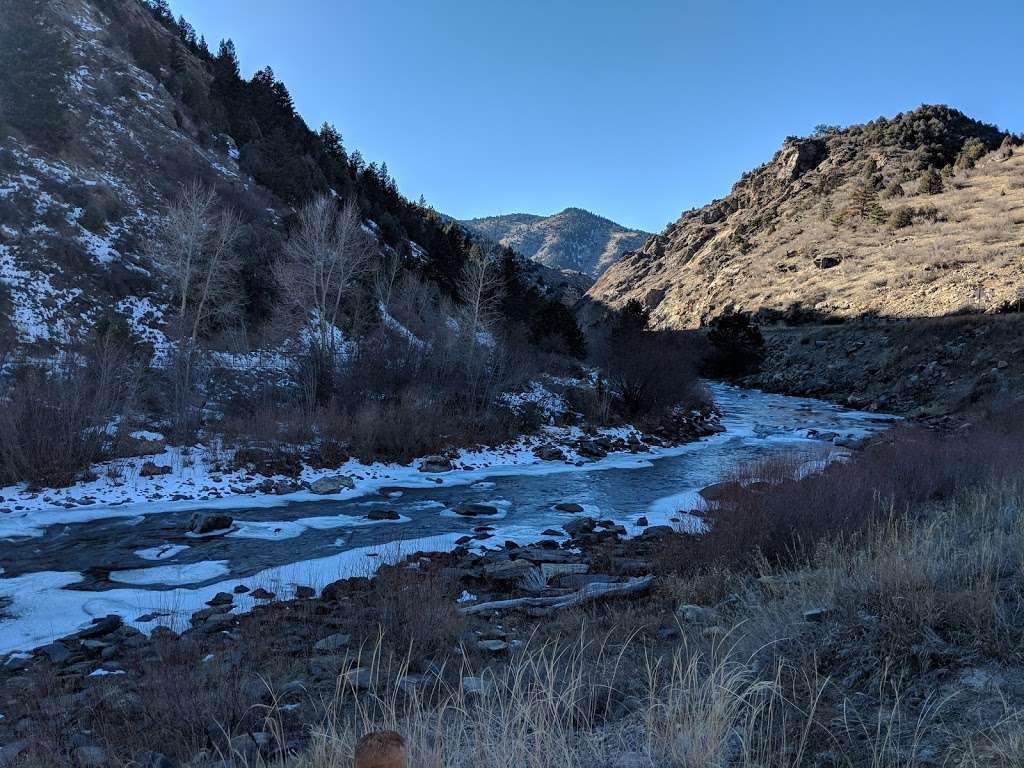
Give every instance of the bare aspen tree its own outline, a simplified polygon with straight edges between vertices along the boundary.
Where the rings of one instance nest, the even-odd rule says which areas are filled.
[[[215,320],[226,320],[235,316],[238,305],[237,277],[240,265],[236,248],[242,224],[236,212],[218,208],[216,193],[197,181],[187,185],[169,207],[158,228],[152,254],[157,266],[172,282],[178,319],[177,338],[170,369],[174,374],[173,393],[177,430],[187,434],[195,425],[196,408],[193,375],[199,335]]]
[[[217,209],[217,194],[197,181],[189,184],[169,207],[158,229],[154,259],[173,284],[183,337],[194,345],[200,333],[212,319],[231,315],[237,306],[237,273],[240,266],[236,250],[241,226],[237,212]]]
[[[332,197],[321,196],[304,206],[298,213],[298,223],[284,246],[285,259],[275,267],[275,275],[285,295],[293,306],[303,314],[303,321],[312,316],[316,328],[317,340],[322,350],[333,352],[336,346],[336,329],[352,292],[356,280],[367,268],[374,252],[374,240],[365,230],[354,202],[349,201],[340,208]]]
[[[499,297],[500,280],[496,267],[481,249],[474,247],[467,258],[459,283],[459,295],[463,302],[460,314],[464,332],[468,335],[470,346],[481,343],[494,326],[497,316]]]
[[[396,289],[401,287],[401,279],[402,257],[398,252],[392,249],[387,251],[376,267],[373,280],[375,296],[379,307],[384,311],[390,313],[394,293]]]

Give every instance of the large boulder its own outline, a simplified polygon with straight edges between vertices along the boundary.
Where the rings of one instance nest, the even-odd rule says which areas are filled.
[[[460,516],[467,517],[490,516],[497,515],[499,510],[495,507],[490,505],[475,503],[468,503],[460,505],[455,508],[455,512]]]
[[[322,495],[339,494],[342,490],[352,489],[354,486],[354,481],[348,476],[339,474],[320,478],[310,485],[310,491],[315,494]]]
[[[188,532],[199,535],[204,535],[229,530],[233,524],[233,518],[229,515],[221,513],[206,513],[196,512],[191,518],[188,528]]]
[[[422,459],[419,469],[420,472],[436,473],[452,471],[453,467],[451,462],[448,458],[438,455],[431,455]]]
[[[169,475],[172,471],[171,467],[157,464],[150,460],[146,460],[141,466],[139,472],[139,476],[145,478],[165,475]]]

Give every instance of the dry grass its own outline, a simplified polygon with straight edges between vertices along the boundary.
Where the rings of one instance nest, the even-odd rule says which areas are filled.
[[[670,327],[693,327],[729,308],[733,311],[783,313],[794,304],[827,315],[857,317],[871,313],[894,317],[932,317],[956,312],[972,306],[989,311],[1014,298],[1021,283],[1022,238],[1018,223],[1024,216],[1024,152],[1017,151],[1007,159],[998,150],[981,158],[974,169],[958,171],[939,195],[917,195],[915,184],[903,181],[907,196],[880,201],[882,222],[901,206],[914,209],[913,224],[897,229],[850,216],[837,226],[817,214],[823,197],[812,187],[733,215],[695,255],[684,245],[659,263],[660,269],[611,270],[596,287],[596,296],[617,307],[632,297],[642,299],[652,290],[665,291],[666,298],[653,310],[654,323]],[[852,176],[828,195],[836,212],[846,209],[859,178]],[[729,244],[730,233],[749,224],[749,248],[740,252]],[[842,263],[831,269],[817,269],[813,258],[825,254],[842,256]],[[886,170],[887,177],[902,173],[898,168]],[[764,221],[777,221],[779,226],[765,226]]]

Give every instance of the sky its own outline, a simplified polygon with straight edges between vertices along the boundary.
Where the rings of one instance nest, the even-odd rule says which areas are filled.
[[[631,227],[658,232],[683,211],[725,195],[743,172],[769,160],[787,135],[808,135],[818,123],[846,125],[911,110],[923,103],[944,103],[1010,131],[1024,132],[1024,41],[1024,1],[996,0],[966,4],[955,0],[702,0],[516,0],[170,0],[176,14],[183,14],[214,48],[222,37],[234,39],[245,76],[269,64],[289,89],[299,111],[312,128],[331,121],[342,133],[347,149],[358,149],[368,161],[386,162],[402,192],[458,219],[515,212],[550,214],[571,206],[588,209]]]

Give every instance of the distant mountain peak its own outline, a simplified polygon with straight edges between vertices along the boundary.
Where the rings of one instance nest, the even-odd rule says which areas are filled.
[[[563,210],[548,216],[524,213],[515,213],[467,220],[460,222],[471,232],[511,248],[527,258],[555,269],[577,271],[594,277],[598,276],[627,252],[640,248],[649,237],[649,233],[624,227],[602,216],[578,207],[568,207]]]

